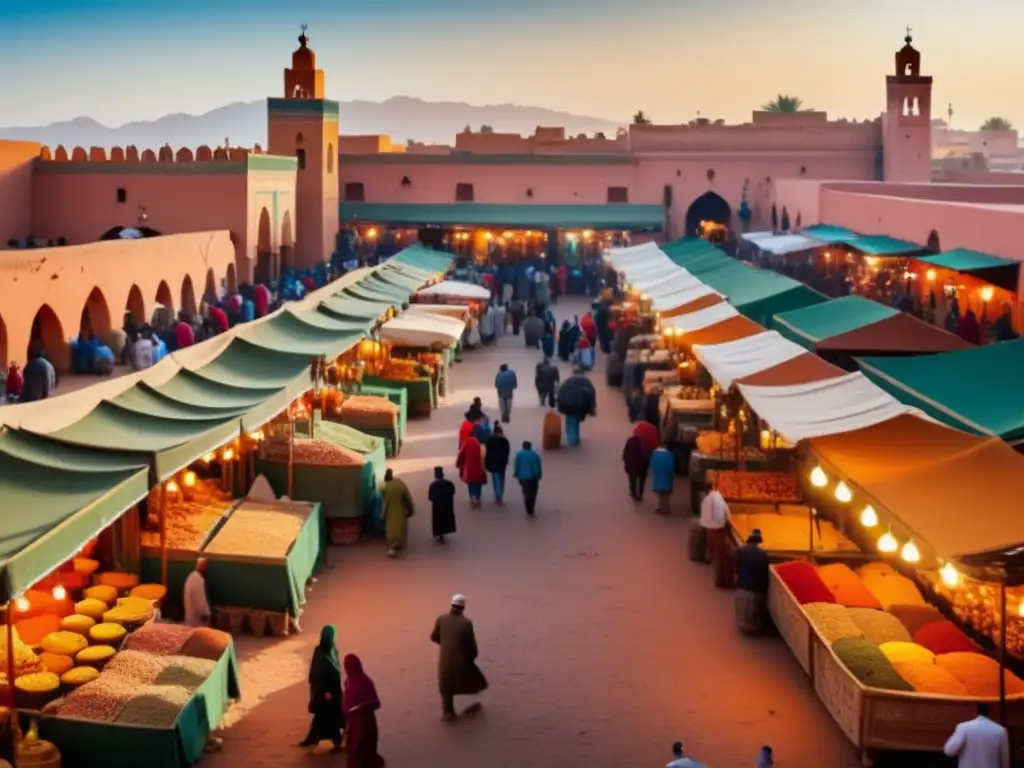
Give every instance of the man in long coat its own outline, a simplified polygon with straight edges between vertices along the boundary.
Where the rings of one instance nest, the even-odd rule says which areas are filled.
[[[442,702],[443,720],[447,722],[455,719],[454,695],[475,695],[487,689],[488,682],[476,664],[478,652],[473,624],[464,614],[466,599],[462,594],[455,594],[452,599],[450,612],[437,617],[430,640],[440,646],[438,673],[439,690]]]
[[[394,477],[393,470],[387,469],[381,488],[383,514],[385,526],[385,534],[389,548],[388,556],[394,558],[405,548],[407,542],[408,518],[414,514],[415,508],[411,493],[405,483],[400,479]]]

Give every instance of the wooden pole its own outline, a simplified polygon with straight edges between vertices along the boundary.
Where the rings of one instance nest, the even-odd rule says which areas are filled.
[[[168,562],[167,539],[166,533],[167,525],[167,496],[166,483],[161,483],[159,497],[159,504],[160,508],[159,515],[160,527],[159,534],[161,554],[161,584],[166,587],[168,583]]]
[[[295,422],[293,417],[289,421],[289,436],[288,459],[288,474],[287,491],[289,500],[293,500],[294,488],[294,452]]]
[[[1008,727],[1006,701],[1005,670],[1007,651],[1007,614],[1006,579],[1005,574],[1000,584],[1000,620],[999,673],[999,689],[1000,721],[1004,727]]]

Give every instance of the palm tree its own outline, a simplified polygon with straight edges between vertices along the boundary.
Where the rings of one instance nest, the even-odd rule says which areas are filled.
[[[636,125],[647,125],[652,124],[652,122],[643,110],[639,110],[632,118],[632,123]]]
[[[791,114],[807,111],[803,106],[802,100],[798,97],[785,94],[779,94],[772,100],[763,105],[761,109],[766,112],[776,113]]]
[[[985,131],[1008,131],[1013,129],[1012,123],[1008,119],[996,116],[998,117],[989,117],[982,125],[980,130]]]

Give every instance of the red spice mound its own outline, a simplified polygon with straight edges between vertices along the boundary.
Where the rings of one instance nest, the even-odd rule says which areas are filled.
[[[815,567],[808,563],[798,561],[781,564],[775,567],[777,574],[790,590],[799,604],[816,603],[835,603],[836,599],[819,575]]]
[[[981,650],[974,642],[952,622],[948,620],[942,620],[923,625],[913,636],[914,642],[926,648],[937,655],[962,652],[977,653]]]
[[[896,604],[888,606],[886,610],[900,620],[913,637],[922,626],[932,623],[942,621],[946,618],[938,609],[930,605],[902,605]]]

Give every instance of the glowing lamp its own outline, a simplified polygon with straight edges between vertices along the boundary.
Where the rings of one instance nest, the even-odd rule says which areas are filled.
[[[899,547],[898,542],[894,535],[890,532],[887,532],[878,539],[877,545],[880,552],[887,553],[893,553],[897,551]]]
[[[810,482],[814,487],[821,488],[827,484],[828,479],[824,471],[820,466],[816,466],[810,473]]]
[[[937,274],[934,269],[928,269],[926,273],[926,279],[930,282],[935,281]]]
[[[984,286],[980,292],[982,300],[986,303],[990,302],[994,295],[994,288],[991,286]]]
[[[840,481],[836,486],[834,492],[835,498],[842,503],[849,503],[852,499],[852,492],[848,486],[844,482]]]
[[[170,479],[166,484],[165,490],[169,493],[174,494],[178,493],[180,489],[176,481]]]
[[[375,228],[370,228],[367,232],[367,236],[369,239],[373,239],[377,237],[377,229]]]
[[[919,549],[913,541],[908,541],[903,547],[901,551],[901,556],[903,560],[909,563],[915,563],[919,562],[921,557]]]
[[[484,236],[487,241],[489,241],[493,239],[493,234],[490,232],[486,232]]]
[[[23,612],[27,612],[32,607],[28,599],[24,597],[21,597],[16,600],[15,604],[18,611]]]
[[[222,460],[227,461],[231,461],[234,457],[234,451],[230,448],[228,448],[223,451],[222,456]]]
[[[183,477],[183,484],[187,487],[191,487],[195,486],[197,479],[195,472],[191,471],[187,471]]]
[[[953,565],[954,564],[946,562],[939,570],[939,575],[944,585],[950,588],[955,588],[959,586],[961,582],[961,575]]]
[[[876,512],[871,505],[867,505],[861,513],[860,520],[862,525],[867,528],[872,528],[878,525],[879,520]]]
[[[59,584],[54,587],[52,591],[52,595],[54,599],[60,601],[64,600],[67,596],[66,590],[64,586]]]
[[[213,453],[208,453],[203,457],[202,461],[207,464],[208,464],[216,460],[216,455]]]
[[[1018,604],[1018,611],[1017,609],[1018,616],[1024,618],[1024,602],[1022,602]]]
[[[248,436],[250,440],[258,442],[262,440],[264,436],[262,430],[255,430],[257,431],[249,432]]]
[[[771,440],[771,434],[769,430],[762,430],[760,433],[760,446],[762,450],[767,450],[770,448]]]

